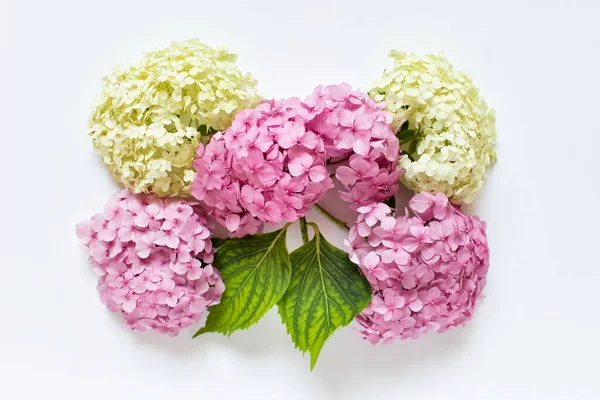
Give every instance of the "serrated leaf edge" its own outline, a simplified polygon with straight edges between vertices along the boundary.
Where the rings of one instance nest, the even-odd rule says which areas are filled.
[[[267,256],[272,250],[276,243],[280,240],[282,235],[285,237],[287,229],[291,224],[290,222],[284,226],[273,240],[265,252],[263,256],[257,264],[251,274],[246,279],[227,304],[234,300],[240,291],[242,287],[248,280],[258,269]],[[246,327],[242,328],[219,331],[209,331],[205,330],[206,324],[195,333],[192,338],[195,338],[205,333],[220,333],[229,336],[238,330],[246,330],[259,321],[262,317],[259,318],[259,319]],[[272,307],[278,303],[285,294],[285,290],[280,297],[276,299],[273,305],[264,313],[266,314]],[[287,244],[284,244],[286,250],[287,262],[290,263],[289,256],[289,252],[287,249]],[[226,240],[220,247],[221,249],[228,244]],[[210,315],[210,307],[209,309],[209,313],[207,317],[207,322]],[[291,272],[290,274],[290,280],[291,278]],[[289,280],[288,285],[289,287]]]

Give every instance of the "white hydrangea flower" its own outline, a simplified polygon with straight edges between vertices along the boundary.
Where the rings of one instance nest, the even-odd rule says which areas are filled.
[[[430,54],[421,56],[393,51],[389,54],[394,60],[392,68],[385,71],[381,80],[376,83],[370,94],[376,101],[387,101],[386,109],[394,115],[394,128],[399,129],[398,135],[403,153],[398,161],[405,171],[401,181],[414,191],[442,192],[455,203],[471,203],[481,188],[486,176],[486,168],[497,160],[494,145],[496,140],[495,121],[495,112],[490,110],[477,88],[466,74],[454,68],[443,55]]]
[[[194,172],[192,166],[195,151],[199,141],[207,139],[212,132],[226,129],[238,111],[256,105],[259,99],[256,93],[256,82],[251,75],[241,73],[235,63],[237,56],[222,49],[214,49],[196,40],[189,40],[181,43],[173,43],[170,47],[145,54],[137,64],[117,68],[103,80],[103,92],[90,118],[89,132],[95,148],[115,177],[134,193],[153,193],[160,196],[188,196]]]

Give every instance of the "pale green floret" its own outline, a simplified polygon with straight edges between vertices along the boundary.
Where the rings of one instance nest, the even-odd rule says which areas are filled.
[[[382,79],[376,83],[370,94],[376,101],[387,101],[386,109],[394,115],[393,128],[402,127],[398,135],[403,153],[398,162],[406,170],[400,180],[414,191],[443,192],[455,203],[470,203],[481,189],[486,176],[486,168],[497,160],[494,145],[496,140],[495,121],[495,112],[491,110],[469,77],[462,72],[454,69],[444,56],[430,54],[421,56],[393,51],[389,54],[394,60],[392,68],[384,72]]]
[[[138,63],[127,67],[116,68],[112,73],[104,78],[102,95],[90,118],[89,132],[95,148],[115,177],[134,193],[153,193],[160,196],[187,196],[194,176],[192,164],[197,146],[213,132],[226,129],[238,111],[256,105],[259,99],[256,93],[256,82],[251,75],[241,73],[235,63],[237,56],[222,49],[214,49],[196,40],[189,40],[181,43],[173,43],[170,47],[145,54]]]

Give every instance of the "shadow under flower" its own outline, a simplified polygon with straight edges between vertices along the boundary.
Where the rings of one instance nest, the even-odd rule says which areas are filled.
[[[328,342],[323,351],[313,373],[319,379],[322,389],[335,398],[345,398],[352,395],[353,386],[350,382],[358,382],[362,385],[377,387],[381,382],[392,381],[400,388],[404,385],[416,380],[421,381],[426,376],[431,373],[430,369],[433,364],[438,368],[443,368],[448,364],[454,363],[464,349],[469,340],[472,331],[469,326],[456,328],[448,332],[441,334],[430,333],[421,337],[417,340],[396,341],[390,344],[373,345],[361,338],[359,334],[348,327],[334,335],[333,339]]]

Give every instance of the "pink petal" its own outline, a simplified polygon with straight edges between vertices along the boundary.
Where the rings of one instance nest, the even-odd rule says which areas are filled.
[[[374,120],[372,115],[367,114],[363,113],[361,113],[355,116],[355,127],[360,130],[368,130],[372,128]]]
[[[145,213],[140,213],[134,217],[134,221],[135,225],[141,228],[143,228],[147,227],[151,219],[149,215]]]
[[[414,300],[408,305],[411,310],[415,312],[416,312],[420,311],[423,307],[423,304],[421,300],[417,298],[417,299]]]
[[[130,313],[134,311],[136,307],[136,301],[133,299],[128,299],[124,301],[122,305],[123,307],[123,311],[127,312],[125,313]]]
[[[105,228],[106,229],[102,229],[98,234],[98,237],[102,240],[106,242],[110,242],[114,240],[115,239],[117,234],[116,230],[113,230]]]
[[[396,252],[395,258],[395,262],[400,265],[407,265],[411,262],[411,257],[409,253],[408,253],[402,249],[398,249]]]
[[[177,305],[178,301],[178,299],[177,298],[173,296],[168,296],[166,300],[166,304],[171,307],[175,307]]]
[[[352,147],[354,152],[361,155],[366,156],[369,154],[370,146],[370,142],[367,140],[363,139],[359,139],[354,142],[354,143]]]
[[[383,314],[387,312],[388,311],[388,307],[382,302],[381,301],[377,302],[374,300],[378,297],[376,297],[373,299],[373,303],[371,305],[371,309],[377,313],[379,314]]]
[[[387,249],[381,253],[381,261],[384,263],[390,263],[394,261],[396,255],[393,249]]]
[[[226,221],[226,226],[229,231],[232,232],[236,231],[239,227],[240,223],[240,216],[237,214],[231,214],[227,216]]]
[[[380,261],[380,257],[373,251],[372,251],[363,259],[363,264],[366,268],[370,270],[374,268],[378,265]]]
[[[378,280],[382,281],[388,278],[388,273],[382,268],[377,268],[374,272],[373,270],[373,274]]]
[[[315,149],[319,143],[319,137],[311,131],[307,131],[302,141],[302,145],[309,149]]]
[[[355,119],[354,114],[352,111],[345,109],[341,109],[339,113],[339,124],[344,127],[349,128],[353,128],[354,126],[354,121]]]
[[[180,241],[179,237],[173,234],[171,234],[171,235],[167,237],[166,245],[172,249],[177,249],[177,248],[179,245]]]
[[[416,321],[414,318],[410,317],[406,317],[401,320],[401,325],[405,328],[409,328],[415,325],[416,325]]]
[[[409,252],[414,252],[419,247],[420,243],[421,242],[417,239],[412,237],[407,237],[402,240],[402,248]]]
[[[358,178],[358,176],[356,172],[351,168],[347,166],[340,166],[336,171],[336,178],[346,186],[353,185],[355,184]]]
[[[352,149],[354,145],[354,141],[355,141],[352,131],[347,130],[343,130],[340,134],[340,139],[337,145],[338,148],[343,149]]]
[[[85,222],[78,224],[76,227],[76,234],[81,244],[85,245],[89,243],[91,240],[93,231],[92,230],[89,222]]]
[[[279,222],[279,221],[281,217],[281,211],[279,207],[272,201],[270,201],[265,204],[265,211],[271,221],[275,222]]]
[[[139,258],[144,259],[148,258],[151,252],[151,249],[149,248],[144,248],[139,250],[135,253],[137,254]]]
[[[190,268],[187,275],[188,280],[197,280],[201,277],[203,273],[201,268],[197,267],[192,267],[194,268]]]
[[[433,200],[434,196],[429,193],[425,192],[421,192],[412,198],[409,203],[410,207],[418,214],[423,214],[427,212],[433,205]]]
[[[327,178],[327,171],[325,167],[323,166],[313,166],[309,171],[309,178],[314,182],[320,182]]]
[[[189,264],[181,262],[176,262],[171,264],[171,270],[176,273],[180,275],[184,275],[188,270],[189,268]]]
[[[447,206],[445,205],[441,206],[441,205],[436,204],[433,211],[433,214],[436,219],[441,220],[445,218],[447,213]]]
[[[161,282],[160,289],[166,292],[172,292],[175,287],[175,283],[173,280],[169,279],[165,279]]]
[[[293,177],[304,175],[312,163],[312,158],[309,154],[305,153],[301,153],[301,154],[293,158],[288,164],[288,169],[290,173]]]

